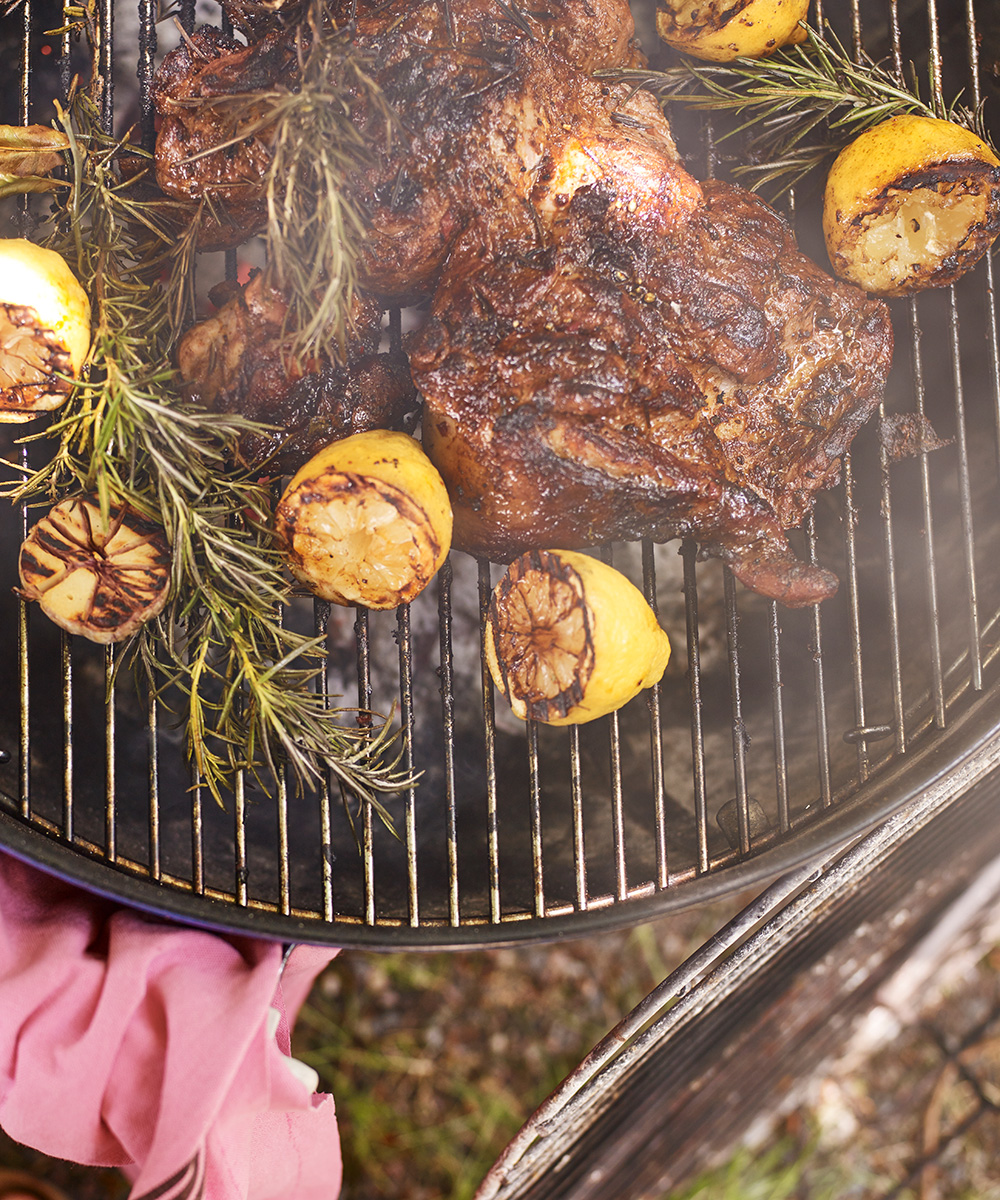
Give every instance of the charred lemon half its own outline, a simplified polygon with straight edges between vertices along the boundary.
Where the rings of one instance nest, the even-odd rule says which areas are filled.
[[[990,147],[971,131],[950,121],[914,115],[902,115],[888,120],[859,135],[838,155],[828,175],[824,200],[823,224],[828,253],[835,273],[874,294],[887,297],[903,296],[954,282],[984,255],[1000,230],[1000,162]]]
[[[492,592],[485,624],[484,653],[495,686],[506,696],[515,715],[554,725],[582,724],[612,712],[661,679],[670,655],[671,645],[644,596],[620,571],[590,556],[564,550],[530,551],[513,562]]]
[[[113,503],[106,518],[96,497],[79,497],[60,502],[35,524],[21,547],[19,562],[22,598],[38,602],[45,615],[66,631],[103,644],[121,641],[137,631],[141,625],[162,611],[168,598],[171,579],[171,556],[164,528],[126,506]]]
[[[91,347],[91,316],[89,298],[63,258],[56,252],[22,239],[0,239],[0,421],[21,422],[58,407],[65,401]]]
[[[658,0],[656,20],[659,37],[676,50],[700,59],[719,62],[731,61],[739,57],[764,57],[785,44],[801,42],[807,36],[800,23],[806,19],[810,0]]]
[[[356,434],[330,444],[306,463],[291,480],[276,509],[275,534],[287,550],[290,572],[321,598],[342,605],[360,605],[375,609],[388,609],[413,600],[433,578],[450,551],[453,517],[447,492],[440,475],[414,438],[402,433],[376,430]]]

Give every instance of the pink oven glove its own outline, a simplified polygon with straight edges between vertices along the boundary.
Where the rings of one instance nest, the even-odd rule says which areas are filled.
[[[333,1200],[341,1187],[341,1159],[333,1097],[314,1093],[310,1070],[289,1057],[289,1029],[316,976],[337,951],[297,945],[282,968],[282,948],[275,943],[219,935],[165,923],[96,897],[5,854],[0,854],[0,1125],[15,1140],[51,1156],[83,1164],[120,1167],[133,1184],[130,1200],[155,1194],[167,1200]]]

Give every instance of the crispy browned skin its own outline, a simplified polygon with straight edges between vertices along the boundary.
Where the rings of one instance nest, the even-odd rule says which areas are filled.
[[[792,606],[817,602],[837,588],[831,573],[795,559],[784,532],[809,512],[817,490],[837,482],[841,455],[879,401],[892,353],[886,307],[828,276],[798,252],[788,226],[766,205],[740,188],[696,181],[680,163],[667,123],[652,96],[590,77],[594,68],[635,63],[631,18],[624,0],[547,0],[544,13],[488,0],[451,0],[446,4],[400,1],[357,15],[356,42],[405,128],[353,185],[371,226],[363,265],[368,289],[390,303],[433,296],[430,320],[409,346],[414,380],[425,401],[424,442],[449,485],[456,516],[455,546],[502,560],[533,546],[584,546],[619,538],[690,536],[727,561],[746,585]],[[217,87],[234,87],[254,48],[195,69]],[[279,30],[263,41],[253,70],[278,59]],[[197,193],[198,181],[186,183],[158,147],[158,170]],[[177,102],[174,117],[183,124],[194,111]],[[221,161],[205,169],[225,178]]]
[[[280,295],[265,287],[259,274],[243,288],[235,284],[216,315],[194,325],[181,340],[177,353],[178,367],[189,394],[207,408],[240,414],[255,422],[275,426],[274,431],[248,431],[239,439],[238,456],[248,466],[279,474],[292,471],[331,440],[376,428],[401,428],[409,416],[415,418],[417,403],[406,357],[400,351],[379,353],[381,305],[370,299],[355,302],[351,332],[344,349],[344,362],[335,364],[327,360],[300,362],[291,355],[285,323],[287,309]]]

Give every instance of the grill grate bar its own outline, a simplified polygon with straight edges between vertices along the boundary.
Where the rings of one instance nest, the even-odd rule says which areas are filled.
[[[616,895],[617,900],[623,900],[628,894],[624,808],[622,781],[622,754],[619,712],[612,712],[607,719],[609,758],[611,777],[610,789],[614,858]],[[613,546],[604,546],[601,555],[603,561],[609,565],[614,566]]]
[[[152,83],[155,64],[154,58],[157,44],[156,31],[156,0],[138,0],[138,12],[139,18],[137,76],[139,89],[139,103],[140,117],[139,126],[141,143],[145,149],[152,151],[155,143],[155,116],[152,99]]]
[[[740,681],[739,644],[738,626],[739,622],[735,580],[728,568],[724,570],[724,585],[731,708],[731,725],[736,797],[737,829],[740,855],[746,856],[750,853],[751,847],[749,803],[746,751],[747,747],[747,733],[744,720]]]
[[[442,566],[438,580],[438,599],[443,746],[444,792],[446,810],[446,832],[448,869],[447,882],[449,924],[456,928],[460,922],[458,865],[457,804],[455,774],[455,717],[452,590],[453,586],[453,569],[449,557]]]
[[[105,694],[107,698],[105,736],[105,857],[113,864],[117,858],[117,796],[116,781],[117,728],[115,669],[116,655],[113,645],[105,648]]]
[[[823,635],[821,606],[814,606],[812,613],[812,644],[809,648],[813,658],[819,778],[822,807],[830,807],[833,798],[827,698],[823,656]],[[818,561],[817,548],[818,540],[815,517],[811,513],[805,523],[809,562],[815,565]]]
[[[988,316],[986,326],[993,395],[993,403],[996,416],[998,448],[1000,448],[1000,343],[998,333],[994,278],[995,272],[993,254],[989,253],[983,258],[984,284],[984,306]],[[966,0],[966,44],[969,67],[968,74],[971,105],[974,111],[980,111],[983,100],[980,78],[979,37],[972,0]]]
[[[580,744],[580,728],[573,725],[570,729],[570,780],[572,809],[574,874],[576,890],[576,903],[579,911],[585,911],[588,907],[587,876],[587,866],[585,854],[585,847]]]
[[[358,671],[358,706],[363,715],[372,709],[372,694],[369,613],[363,608],[357,607],[356,612],[355,629]],[[376,910],[375,903],[375,883],[373,837],[373,814],[371,801],[363,801],[361,808],[362,834],[362,853],[364,884],[364,898],[365,920],[374,923]]]
[[[31,703],[29,676],[29,646],[30,616],[28,602],[19,598],[17,611],[18,675],[19,705],[18,754],[20,813],[27,820],[31,815],[30,725]],[[20,536],[22,541],[28,536],[28,512],[26,503],[20,506]],[[21,447],[21,465],[24,479],[29,475],[29,456],[28,447]],[[30,8],[30,0],[26,0],[25,8]],[[28,76],[25,69],[24,80]]]
[[[397,633],[399,652],[401,729],[405,740],[403,753],[405,769],[408,775],[412,775],[415,766],[413,752],[414,724],[412,682],[412,650],[409,606],[403,605],[397,611]],[[411,787],[406,790],[404,818],[409,922],[414,928],[420,924],[418,887],[415,789]]]
[[[648,692],[650,732],[650,756],[652,775],[652,792],[654,815],[654,831],[656,851],[656,878],[658,888],[667,887],[669,877],[666,832],[665,789],[663,762],[663,741],[661,715],[662,680]],[[642,566],[644,595],[659,620],[659,612],[656,593],[656,574],[653,544],[648,538],[642,541]]]
[[[114,119],[114,17],[115,5],[114,0],[100,0],[100,19],[97,35],[99,42],[97,55],[99,75],[101,82],[100,105],[100,120],[105,133],[112,134]]]
[[[63,809],[62,832],[67,839],[72,840],[74,833],[74,789],[73,785],[74,763],[73,679],[72,644],[68,634],[62,633],[60,640],[60,659],[62,676],[63,724]]]
[[[972,489],[967,436],[957,299],[954,287],[949,288],[950,309],[949,313],[954,391],[956,438],[959,457],[959,486],[963,552],[964,556],[970,665],[973,676],[973,686],[977,691],[982,689],[982,662],[972,506]]]
[[[161,876],[161,848],[160,793],[158,742],[159,722],[159,703],[154,699],[150,702],[147,723],[148,770],[148,808],[149,838],[148,845],[150,877],[158,882]]]
[[[329,770],[324,770],[317,793],[320,822],[320,862],[322,897],[322,910],[325,921],[334,920],[334,897],[333,844],[331,800],[331,774]],[[328,636],[331,606],[329,602],[317,599],[313,603],[313,633],[316,638]],[[325,708],[330,708],[330,692],[328,676],[325,670],[317,676],[317,689]]]
[[[927,455],[921,455],[919,460],[921,496],[923,510],[922,533],[924,545],[924,577],[928,608],[928,624],[927,633],[930,649],[932,679],[931,683],[936,726],[944,729],[946,721],[940,601],[937,582],[938,576],[934,515],[931,493],[931,466]],[[913,367],[915,408],[921,418],[926,418],[926,390],[922,351],[922,331],[919,320],[918,301],[914,298],[910,301],[911,339]]]
[[[191,844],[192,866],[192,887],[196,894],[201,895],[205,894],[205,870],[203,802],[203,789],[201,780],[196,770],[192,769],[190,790],[191,800]]]
[[[937,9],[937,0],[927,0],[927,13],[928,17],[930,58],[929,66],[931,78],[931,90],[938,104],[943,108],[942,71],[940,33]]]
[[[903,689],[901,638],[898,587],[892,506],[892,491],[890,477],[888,451],[884,439],[880,438],[879,461],[881,476],[881,503],[884,565],[885,569],[892,699],[893,725],[896,753],[903,754],[906,749],[905,715]],[[883,423],[886,418],[885,402],[879,404],[878,420]]]
[[[483,706],[486,762],[486,834],[489,863],[489,909],[491,922],[500,921],[500,897],[497,796],[495,700],[492,680],[485,662],[485,655],[481,653],[482,663]],[[480,559],[478,567],[480,626],[484,628],[492,590],[490,564]]]
[[[618,713],[614,712],[608,716],[608,742],[611,772],[611,803],[616,894],[618,900],[624,899],[628,893],[621,763],[621,748],[620,725]]]
[[[26,125],[31,123],[30,112],[30,85],[31,63],[30,53],[32,24],[32,0],[22,0],[21,8],[22,16],[21,76],[20,83],[20,124]],[[26,214],[26,204],[22,203],[21,210],[22,214]]]
[[[233,820],[234,826],[235,861],[235,894],[237,904],[245,908],[249,901],[249,871],[246,835],[246,774],[241,770],[236,774],[234,790]]]
[[[781,661],[781,632],[777,602],[771,602],[769,609],[769,634],[771,673],[772,724],[774,739],[776,795],[779,830],[784,833],[790,828],[789,788]]]
[[[291,909],[288,810],[288,788],[287,771],[281,770],[276,790],[277,826],[278,874],[278,904],[282,915],[288,915]]]
[[[545,910],[542,843],[541,804],[541,794],[538,739],[539,735],[538,723],[530,719],[526,724],[529,776],[529,814],[531,853],[533,912],[536,917],[544,916]]]
[[[869,762],[867,739],[864,733],[867,727],[865,704],[861,636],[861,623],[859,602],[856,527],[858,516],[854,492],[854,478],[850,452],[844,454],[842,472],[844,496],[844,522],[847,563],[847,589],[849,601],[850,627],[850,637],[855,713],[855,729],[860,732],[856,739],[859,778],[863,781],[868,778]]]
[[[697,849],[697,871],[705,874],[709,868],[706,767],[702,688],[697,583],[695,566],[698,547],[687,540],[682,547],[689,685],[694,807],[696,823]]]

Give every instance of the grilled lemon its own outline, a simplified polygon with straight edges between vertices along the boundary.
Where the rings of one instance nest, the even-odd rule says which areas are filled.
[[[614,711],[660,679],[670,658],[671,644],[641,592],[619,571],[589,556],[564,550],[527,552],[512,563],[492,592],[484,632],[485,658],[495,685],[507,698],[515,715],[554,725],[582,724]]]
[[[44,613],[61,628],[99,643],[117,642],[133,634],[143,623],[161,612],[168,598],[171,575],[171,557],[164,529],[122,504],[112,504],[107,522],[103,519],[99,502],[93,497],[80,497],[61,502],[35,524],[20,549],[19,568],[22,598],[38,602]]]
[[[290,571],[320,598],[342,605],[358,605],[385,610],[414,599],[432,579],[451,549],[452,510],[443,480],[416,440],[404,433],[376,430],[356,434],[330,444],[306,463],[291,480],[276,509],[275,533],[287,550]]]
[[[22,239],[0,239],[0,421],[21,422],[62,405],[72,388],[72,378],[78,374],[89,351],[91,332],[90,302],[84,290],[60,254]]]
[[[824,200],[823,226],[830,261],[836,274],[880,296],[894,297],[952,283],[983,256],[1000,230],[1000,162],[989,146],[971,131],[946,120],[912,115],[893,117],[860,135],[839,154],[828,175]]]
[[[806,35],[800,24],[806,18],[810,0],[658,0],[656,19],[658,35],[676,50],[704,60],[720,62],[731,61],[738,57],[764,57],[785,44],[801,42]]]

